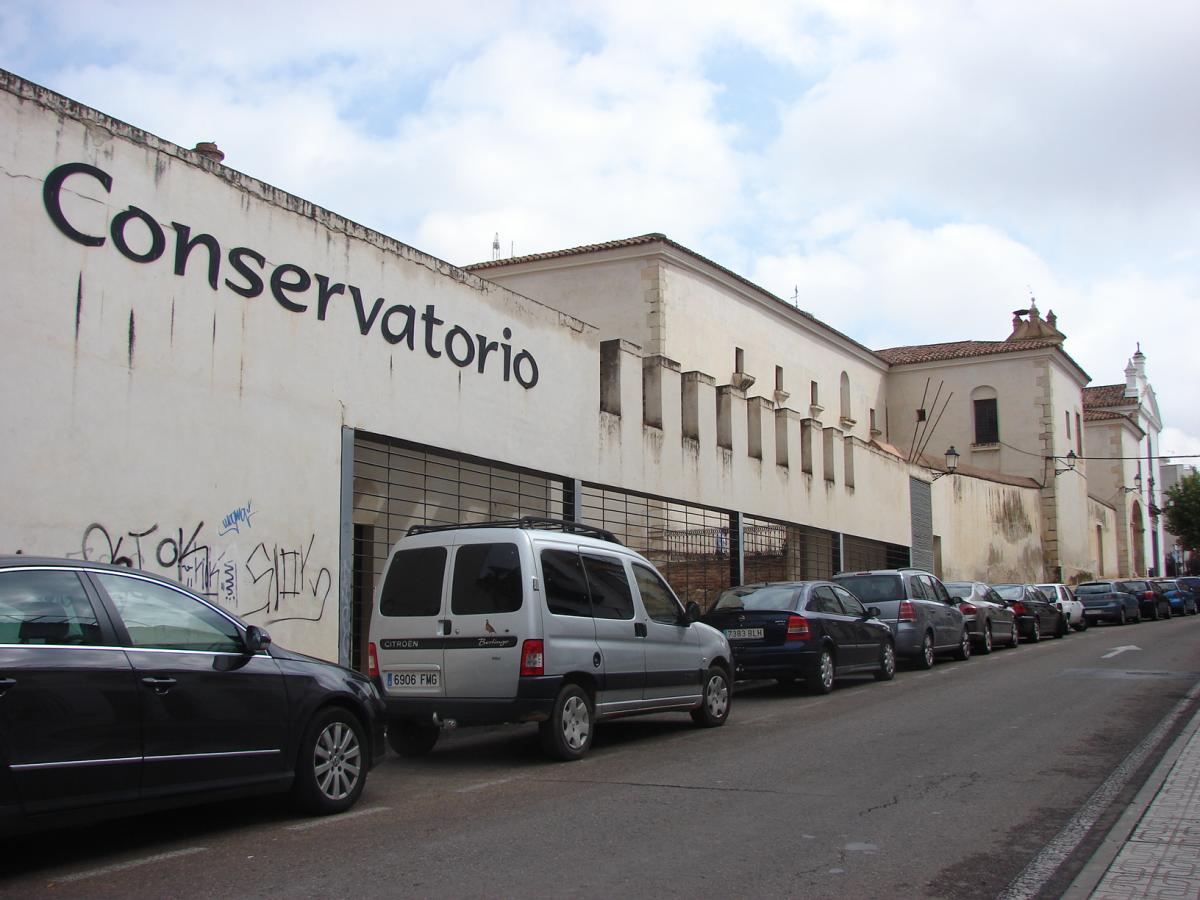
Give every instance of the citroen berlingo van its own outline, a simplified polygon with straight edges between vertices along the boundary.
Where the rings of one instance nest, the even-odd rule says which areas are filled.
[[[685,710],[699,726],[722,726],[730,711],[733,666],[730,646],[722,633],[698,621],[698,604],[683,606],[652,564],[602,529],[560,520],[528,518],[457,526],[413,526],[392,550],[375,597],[369,634],[369,672],[383,691],[387,706],[389,743],[400,755],[428,754],[445,726],[538,722],[543,749],[562,761],[582,758],[591,745],[596,721],[637,714]]]

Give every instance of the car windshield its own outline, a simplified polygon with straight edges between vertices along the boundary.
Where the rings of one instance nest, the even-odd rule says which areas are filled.
[[[1086,583],[1076,586],[1075,591],[1076,595],[1085,594],[1099,594],[1112,592],[1113,589],[1110,583]]]
[[[904,600],[905,594],[900,575],[848,575],[846,576],[837,576],[834,580],[843,587],[849,590],[865,604]]]
[[[724,591],[720,596],[714,610],[785,610],[792,609],[797,590],[794,585],[768,585],[757,587],[741,587]]]
[[[960,598],[966,598],[971,596],[973,587],[972,583],[953,582],[949,582],[944,585],[951,597]]]
[[[1021,600],[1024,596],[1024,586],[1018,584],[1006,585],[1002,584],[993,586],[994,590],[1004,599],[1009,600]]]
[[[1052,599],[1057,595],[1056,584],[1040,584],[1036,586],[1043,594]]]

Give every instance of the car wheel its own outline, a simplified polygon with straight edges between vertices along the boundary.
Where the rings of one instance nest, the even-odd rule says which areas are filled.
[[[1040,621],[1035,615],[1028,640],[1032,643],[1036,643],[1040,641],[1041,637]]]
[[[1065,617],[1060,614],[1058,618],[1054,634],[1055,639],[1060,639],[1066,636],[1069,630]]]
[[[1152,621],[1157,621],[1159,618],[1159,613],[1158,608],[1156,603],[1152,609],[1151,614],[1147,617]]]
[[[986,622],[984,628],[982,641],[979,652],[984,655],[990,654],[993,649],[993,638],[991,622]]]
[[[877,681],[890,681],[895,677],[896,669],[896,660],[894,646],[890,640],[885,640],[881,647],[880,654],[880,663],[878,671],[874,672],[874,676]]]
[[[1079,632],[1083,632],[1087,630],[1088,626],[1088,621],[1086,616],[1081,616],[1077,629]]]
[[[730,683],[726,671],[719,666],[711,666],[705,678],[702,704],[691,712],[692,720],[703,727],[715,727],[723,725],[728,717],[730,709]]]
[[[568,683],[558,692],[550,718],[539,725],[539,733],[543,750],[552,757],[565,761],[577,760],[583,757],[591,745],[594,731],[591,701],[586,692],[578,684]]]
[[[1118,620],[1116,625],[1123,626],[1127,624],[1127,616],[1124,607],[1122,607],[1119,612]]]
[[[427,755],[433,748],[439,738],[440,730],[432,721],[426,721],[407,719],[393,719],[388,722],[387,737],[390,747],[399,755],[410,758]]]
[[[962,661],[969,660],[971,655],[971,643],[969,634],[965,628],[961,636],[959,645],[955,653],[955,658]]]
[[[1015,648],[1019,646],[1019,629],[1015,620],[1011,623],[1010,632],[1010,637],[1009,648]]]
[[[368,764],[363,727],[356,716],[347,710],[335,707],[319,711],[309,723],[301,743],[292,792],[293,805],[299,810],[316,816],[340,813],[352,807],[362,793],[367,776]]]
[[[935,658],[934,641],[932,633],[926,632],[922,643],[920,655],[915,660],[917,667],[921,669],[927,670],[932,668],[935,662]]]
[[[829,648],[822,648],[819,655],[815,668],[807,679],[806,684],[808,691],[815,694],[827,694],[832,691],[835,679],[835,665],[833,653]]]

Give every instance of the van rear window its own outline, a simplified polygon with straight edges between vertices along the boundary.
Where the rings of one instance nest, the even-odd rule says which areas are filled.
[[[521,608],[523,597],[522,575],[518,547],[512,543],[465,544],[458,548],[455,559],[451,606],[452,613],[458,615],[486,615],[514,612]]]
[[[386,576],[380,600],[380,611],[383,616],[400,617],[435,616],[440,612],[447,553],[445,547],[427,547],[403,550],[395,554]]]

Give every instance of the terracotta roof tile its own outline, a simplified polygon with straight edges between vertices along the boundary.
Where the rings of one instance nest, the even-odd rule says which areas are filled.
[[[1083,393],[1084,408],[1099,408],[1132,405],[1136,404],[1136,399],[1125,397],[1125,384],[1086,386]]]
[[[914,345],[891,348],[875,351],[892,365],[900,365],[958,359],[1039,349],[1043,349],[1061,346],[1059,342],[1043,339],[1012,341],[962,341],[922,345]]]

